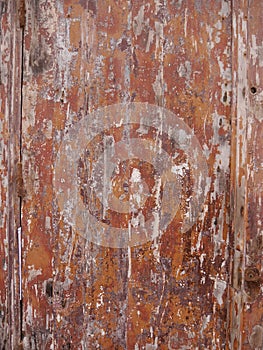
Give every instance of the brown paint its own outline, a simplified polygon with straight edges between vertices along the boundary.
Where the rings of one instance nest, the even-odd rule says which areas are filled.
[[[261,21],[262,5],[260,1],[173,2],[103,1],[12,1],[0,3],[1,23],[1,64],[0,88],[1,110],[1,218],[0,247],[2,266],[0,270],[0,345],[11,349],[23,345],[23,349],[42,348],[135,349],[213,349],[250,349],[262,346],[262,130],[262,28]],[[193,130],[206,154],[209,172],[208,193],[198,221],[188,232],[182,233],[180,227],[193,182],[191,167],[184,179],[181,206],[167,230],[154,241],[126,249],[105,247],[89,242],[65,222],[60,214],[53,185],[54,165],[63,136],[87,114],[103,106],[130,102],[148,102],[171,110]],[[116,196],[124,195],[132,189],[126,186],[132,169],[139,169],[153,196],[146,201],[145,215],[152,215],[151,209],[156,205],[153,165],[134,160],[122,163],[114,188]],[[23,237],[23,291],[22,314],[19,310],[17,245],[16,231],[22,222]],[[88,206],[91,194],[85,190],[87,171],[83,156],[79,164],[80,191]],[[87,147],[89,152],[85,155],[95,163],[102,149],[98,147],[104,135],[96,135]],[[130,215],[109,212],[107,219],[113,226],[126,227]],[[173,153],[177,147],[170,142],[169,136],[162,134],[162,144],[168,154]],[[105,131],[116,136],[114,142],[122,138],[123,127]],[[153,128],[141,138],[155,140],[159,130]],[[179,151],[176,166],[187,160],[187,155]],[[95,195],[91,208],[103,209]],[[130,128],[130,137],[137,137],[137,125]],[[22,130],[19,129],[22,106]]]

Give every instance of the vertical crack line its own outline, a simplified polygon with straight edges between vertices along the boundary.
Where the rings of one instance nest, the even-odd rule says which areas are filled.
[[[19,273],[19,297],[20,303],[22,300],[22,229],[23,228],[19,227],[17,232],[18,246],[18,255]]]
[[[235,98],[236,98],[233,94],[233,90],[235,85],[234,70],[235,70],[234,59],[235,56],[234,47],[235,42],[234,37],[235,30],[234,27],[234,16],[235,14],[234,1],[232,0],[230,2],[231,13],[230,38],[230,48],[231,76],[231,104],[230,108],[231,112],[230,117],[230,131],[231,135],[230,140],[230,154],[229,167],[230,171],[229,178],[230,184],[229,188],[230,192],[229,197],[229,207],[228,211],[230,220],[228,228],[228,246],[227,248],[229,257],[228,260],[228,300],[227,305],[226,326],[227,324],[226,338],[228,346],[231,346],[231,330],[233,327],[232,322],[232,314],[234,302],[233,290],[232,288],[233,284],[234,262],[234,231],[233,227],[234,221],[234,213],[233,209],[234,204],[233,199],[233,176],[235,165],[235,150],[236,146],[234,137],[236,130],[235,124],[236,124]]]
[[[24,340],[23,339],[23,300],[22,285],[23,287],[22,280],[22,223],[22,217],[23,211],[22,213],[23,207],[22,209],[23,202],[22,193],[20,193],[19,198],[19,216],[18,241],[18,252],[19,274],[19,302],[20,324],[20,341]],[[24,49],[25,29],[24,24],[21,28],[21,56],[20,79],[20,116],[19,147],[19,163],[20,161],[22,171],[20,172],[23,180],[23,124],[22,126],[23,118],[23,92],[24,70]]]

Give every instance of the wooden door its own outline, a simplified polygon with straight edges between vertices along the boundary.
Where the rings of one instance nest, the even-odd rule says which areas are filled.
[[[0,279],[1,295],[2,348],[13,348],[19,344],[26,349],[261,349],[263,344],[261,276],[262,272],[262,93],[261,89],[262,59],[261,1],[147,1],[39,0],[41,1],[1,2],[1,55],[3,64],[1,74],[2,151],[2,211],[1,251],[3,266]]]

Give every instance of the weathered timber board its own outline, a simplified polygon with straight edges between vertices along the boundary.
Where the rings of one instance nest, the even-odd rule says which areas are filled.
[[[0,44],[1,48],[0,57],[0,258],[1,262],[0,271],[0,345],[1,349],[14,349],[18,343],[20,338],[20,328],[19,295],[17,247],[17,236],[16,231],[20,224],[20,200],[18,194],[18,171],[20,159],[20,136],[21,104],[20,100],[21,90],[22,35],[22,31],[19,22],[17,5],[15,1],[0,1]]]
[[[1,1],[1,78],[0,91],[1,121],[1,188],[0,247],[2,266],[0,273],[0,343],[3,348],[52,349],[261,349],[263,345],[262,310],[262,86],[262,1],[147,1]],[[21,310],[19,304],[19,278],[17,228],[22,225],[23,249],[23,297]],[[19,161],[22,161],[24,186],[19,177]]]
[[[262,24],[262,16],[263,6],[262,1],[233,1],[233,17],[232,26],[233,30],[232,51],[233,100],[232,107],[233,112],[231,162],[232,174],[231,179],[232,217],[231,252],[231,286],[229,298],[232,304],[229,310],[230,319],[229,332],[229,348],[234,349],[261,349],[263,345],[263,325],[262,264],[262,193],[263,179],[262,144],[263,140],[262,123],[262,69],[263,65],[262,46],[263,41]]]
[[[115,349],[174,348],[223,348],[225,344],[228,253],[227,249],[228,233],[230,129],[231,65],[231,5],[225,1],[207,2],[172,2],[106,1],[91,2],[59,1],[40,2],[28,4],[25,43],[25,56],[23,122],[23,155],[26,190],[23,212],[24,250],[24,343],[26,347],[49,347],[52,343],[57,348]],[[168,109],[185,122],[196,136],[204,152],[208,168],[207,193],[199,220],[187,232],[180,233],[180,223],[183,219],[179,214],[162,236],[140,245],[128,247],[107,247],[91,242],[61,217],[53,184],[57,153],[66,133],[87,115],[102,107],[120,103],[126,103],[145,102]],[[112,217],[110,225],[118,225],[122,219]],[[161,126],[156,130],[161,134]]]

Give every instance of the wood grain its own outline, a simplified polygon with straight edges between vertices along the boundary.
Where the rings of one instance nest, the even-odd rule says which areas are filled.
[[[256,0],[177,1],[83,0],[17,1],[0,1],[1,57],[0,77],[1,135],[0,250],[2,265],[0,272],[0,348],[54,349],[261,349],[263,344],[262,307],[262,84],[263,35],[261,22],[262,4]],[[85,233],[83,218],[70,218],[77,202],[74,195],[67,213],[61,203],[59,191],[73,193],[92,216],[111,234],[112,229],[129,229],[134,212],[127,213],[116,198],[127,198],[125,205],[132,207],[135,189],[148,190],[152,196],[138,194],[145,207],[141,214],[148,220],[151,216],[160,221],[160,205],[166,187],[156,185],[163,169],[157,159],[171,159],[178,174],[178,209],[170,223],[159,235],[130,244],[114,245],[109,238],[104,241]],[[106,174],[111,165],[109,160],[100,160],[108,146],[123,153],[110,179],[113,184],[115,210],[108,210],[96,189],[100,174]],[[162,117],[163,121],[184,129],[188,140],[196,139],[207,164],[207,175],[202,162],[192,165],[198,151],[187,154],[180,135],[176,141],[167,130],[169,126],[156,123],[155,110],[174,116],[174,120]],[[195,174],[206,174],[206,185],[199,178],[199,192],[204,194],[204,202],[197,208],[198,218],[184,231],[182,226],[188,213],[194,219],[197,213],[186,212],[195,190]],[[19,297],[17,229],[22,225],[22,278],[23,298],[20,310]],[[139,113],[140,105],[142,125],[121,120],[118,113]],[[142,155],[126,159],[136,141],[140,142]],[[77,145],[78,140],[84,151],[64,153],[64,146]],[[76,183],[65,181],[58,185],[58,174],[66,178],[77,178]],[[75,168],[62,172],[64,157]],[[120,141],[131,145],[127,152],[120,147]],[[135,185],[131,185],[131,177],[140,174]],[[143,155],[148,146],[150,156]],[[90,135],[86,145],[84,135]]]

